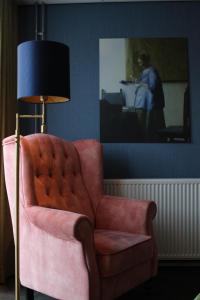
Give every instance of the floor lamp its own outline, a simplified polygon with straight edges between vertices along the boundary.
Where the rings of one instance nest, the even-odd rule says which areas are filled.
[[[50,103],[54,103],[65,102],[69,100],[70,94],[69,71],[69,50],[67,46],[63,44],[55,42],[43,40],[37,41],[28,41],[19,45],[17,51],[17,98],[18,100],[36,104],[41,104],[42,108],[41,114],[35,115],[24,115],[17,113],[16,116],[16,129],[15,133],[16,147],[16,183],[15,218],[15,299],[20,300],[20,220],[20,207],[19,203],[20,189],[19,171],[20,165],[20,119],[25,118],[41,119],[41,132],[45,133],[46,129],[45,120],[45,104]]]

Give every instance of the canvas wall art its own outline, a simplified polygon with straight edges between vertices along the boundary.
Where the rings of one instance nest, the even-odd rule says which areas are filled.
[[[100,81],[99,87],[100,119],[100,136],[101,142],[135,143],[133,142],[186,143],[191,141],[190,122],[190,104],[188,74],[188,61],[187,38],[108,38],[99,40],[99,59]]]

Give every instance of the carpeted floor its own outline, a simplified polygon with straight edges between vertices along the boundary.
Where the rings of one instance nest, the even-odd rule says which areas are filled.
[[[182,300],[193,300],[198,293],[200,293],[200,267],[165,267],[167,266],[159,268],[158,276],[151,281],[131,291],[122,297],[118,298],[118,300]],[[5,286],[0,286],[0,300],[14,300],[14,281],[12,277]],[[40,294],[35,292],[35,300],[52,300],[53,298]],[[25,300],[23,288],[21,291],[22,296],[21,299]]]

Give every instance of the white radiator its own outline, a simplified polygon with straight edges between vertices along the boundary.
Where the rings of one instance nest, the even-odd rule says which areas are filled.
[[[196,260],[200,260],[200,179],[108,179],[104,181],[105,189],[105,193],[112,195],[125,196],[131,199],[140,199],[155,200],[158,209],[154,224],[160,259],[169,260],[186,260],[191,259]]]

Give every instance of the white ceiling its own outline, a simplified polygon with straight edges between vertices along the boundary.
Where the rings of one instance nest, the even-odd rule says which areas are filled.
[[[69,3],[73,4],[78,3],[95,3],[100,2],[98,3],[107,2],[145,2],[152,2],[152,0],[42,0],[44,1],[40,0],[36,1],[36,0],[16,0],[17,3],[21,5],[22,4],[26,4],[31,5],[36,3],[37,2],[38,4],[42,3],[47,4],[65,4]],[[159,2],[165,2],[167,1],[174,2],[175,0],[154,0],[154,1]],[[195,0],[177,0],[175,1],[181,1],[190,2]],[[200,0],[196,0],[197,2]]]

